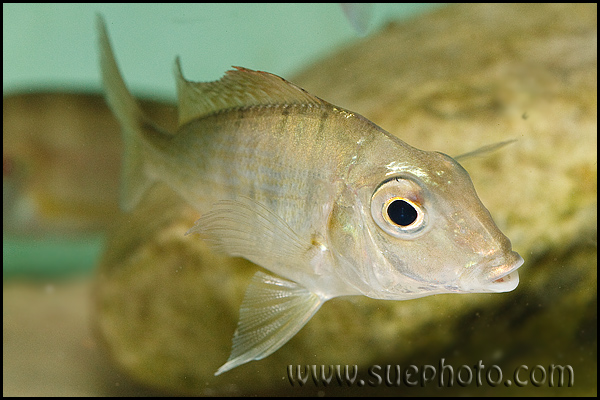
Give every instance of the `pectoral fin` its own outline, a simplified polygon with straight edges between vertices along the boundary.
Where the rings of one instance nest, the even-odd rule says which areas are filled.
[[[234,257],[238,256],[243,257],[267,269],[275,271],[285,268],[302,268],[310,262],[305,258],[312,244],[303,242],[290,226],[280,217],[264,205],[246,197],[241,197],[236,200],[223,200],[216,203],[210,212],[204,214],[186,234],[198,233],[216,250]]]
[[[295,335],[310,319],[318,310],[325,300],[294,282],[283,279],[258,271],[254,276],[247,290],[240,309],[240,316],[237,329],[234,334],[231,354],[227,362],[219,368],[215,375],[219,375],[224,372],[250,361],[263,359],[277,350]]]

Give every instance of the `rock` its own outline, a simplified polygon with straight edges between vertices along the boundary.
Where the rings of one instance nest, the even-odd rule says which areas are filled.
[[[597,84],[597,5],[469,5],[451,6],[388,28],[314,65],[291,81],[320,97],[361,114],[415,147],[458,155],[492,143],[518,138],[517,142],[490,154],[463,161],[483,202],[526,262],[521,269],[521,284],[514,292],[501,294],[440,295],[403,302],[373,300],[363,297],[338,298],[326,303],[310,322],[288,343],[268,358],[244,365],[215,378],[213,374],[228,358],[239,307],[248,280],[258,267],[244,260],[227,258],[211,253],[199,238],[183,235],[199,215],[167,188],[158,184],[131,215],[122,215],[120,224],[111,234],[95,285],[96,329],[113,361],[135,381],[169,394],[416,394],[487,395],[596,395],[597,298],[597,184]],[[432,381],[423,387],[369,385],[377,380],[366,372],[370,365],[438,366],[442,359],[456,371],[469,367],[474,374],[479,360],[483,366],[483,386],[471,385],[440,389]],[[366,386],[315,385],[311,380],[302,389],[287,380],[287,365],[357,365]],[[576,382],[572,388],[558,387],[549,387],[549,374],[543,384],[516,385],[513,373],[522,364],[518,379],[541,379],[543,367],[550,374],[551,365],[572,366]],[[504,371],[498,387],[485,383],[485,374],[498,379],[496,365]]]

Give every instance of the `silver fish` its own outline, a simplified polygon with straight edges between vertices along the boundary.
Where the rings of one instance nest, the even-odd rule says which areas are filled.
[[[163,181],[203,214],[188,233],[197,233],[225,253],[246,258],[270,272],[256,272],[245,294],[229,360],[216,371],[217,375],[250,361],[262,359],[280,348],[306,324],[326,300],[339,296],[362,295],[377,299],[404,300],[441,293],[503,292],[515,289],[523,259],[512,250],[510,241],[498,228],[477,195],[467,172],[453,158],[441,153],[415,149],[358,114],[333,105],[272,74],[236,67],[216,82],[195,83],[184,79],[178,58],[175,69],[179,102],[179,129],[174,135],[163,131],[146,118],[127,89],[116,64],[102,18],[98,16],[102,77],[108,102],[122,126],[125,151],[123,166],[122,207],[131,210],[154,181]]]

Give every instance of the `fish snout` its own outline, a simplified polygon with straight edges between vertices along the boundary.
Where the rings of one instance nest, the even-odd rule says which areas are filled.
[[[519,280],[518,269],[524,262],[523,258],[513,250],[492,258],[490,261],[482,263],[477,277],[472,274],[468,274],[462,277],[463,287],[465,291],[484,292],[508,292],[513,290],[518,286]]]

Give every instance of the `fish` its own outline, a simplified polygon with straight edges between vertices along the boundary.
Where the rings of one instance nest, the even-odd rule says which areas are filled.
[[[120,149],[119,128],[101,96],[69,93],[27,92],[11,94],[3,98],[3,232],[5,236],[21,238],[78,237],[96,234],[107,228],[110,216],[118,213],[118,186]],[[102,118],[109,123],[102,125]]]
[[[468,172],[455,160],[442,152],[418,150],[358,114],[334,105],[273,74],[235,66],[219,80],[211,82],[192,82],[183,77],[180,59],[176,57],[174,73],[177,81],[179,126],[175,132],[166,132],[144,115],[127,88],[117,65],[102,16],[97,16],[101,73],[106,99],[122,127],[123,145],[121,206],[132,211],[154,181],[164,182],[201,214],[186,234],[197,234],[215,249],[233,257],[242,257],[263,268],[252,277],[243,298],[229,358],[216,372],[216,376],[248,362],[265,358],[283,346],[310,320],[325,302],[335,297],[360,295],[383,300],[405,300],[444,293],[510,292],[519,284],[518,268],[524,263],[478,197]]]
[[[372,18],[373,11],[372,13],[373,3],[339,3],[344,15],[351,26],[358,36],[365,36],[369,29]]]

